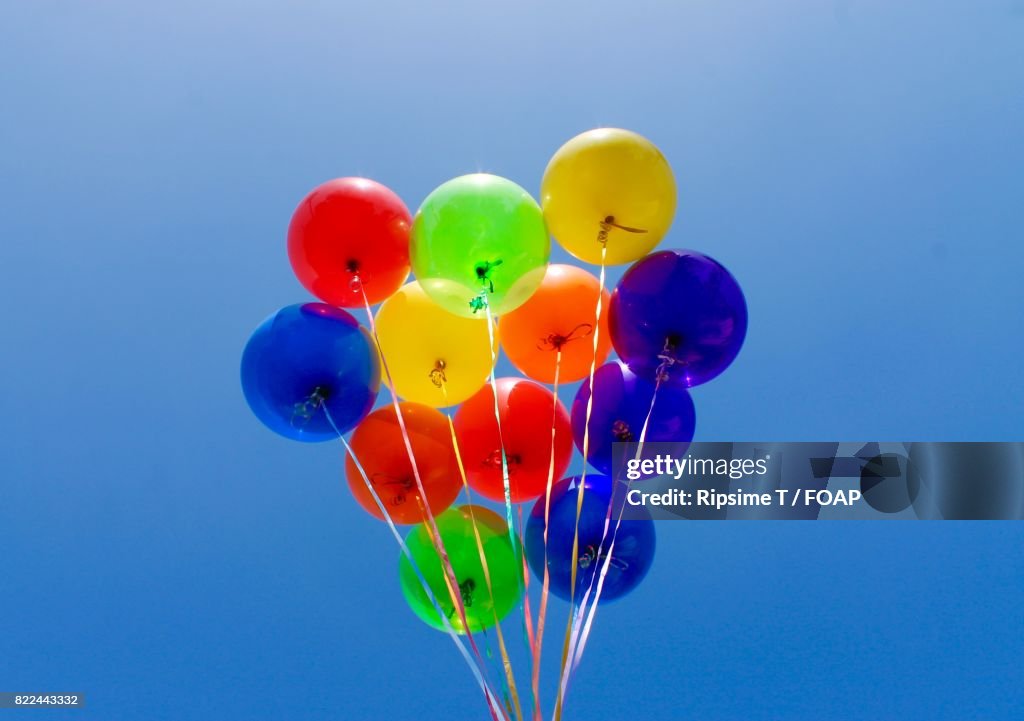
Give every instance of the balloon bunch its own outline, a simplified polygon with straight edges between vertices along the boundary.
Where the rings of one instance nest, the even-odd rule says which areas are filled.
[[[319,185],[297,206],[288,231],[288,254],[298,280],[322,302],[283,307],[255,330],[242,355],[243,394],[259,421],[286,438],[311,442],[340,439],[346,449],[345,474],[353,496],[367,512],[386,522],[401,550],[398,579],[409,606],[424,622],[449,634],[473,672],[494,719],[525,718],[500,621],[519,606],[532,663],[533,718],[540,719],[539,670],[549,592],[570,602],[554,716],[559,719],[570,682],[586,646],[597,605],[626,595],[642,581],[652,563],[656,536],[651,519],[622,513],[628,486],[612,478],[612,449],[616,442],[691,442],[696,414],[688,389],[718,376],[736,357],[747,331],[744,295],[730,273],[712,258],[687,249],[652,252],[672,225],[676,204],[676,182],[664,155],[644,137],[620,129],[598,129],[576,136],[554,154],[543,175],[540,204],[513,181],[487,174],[466,175],[446,182],[429,194],[413,218],[397,195],[371,179],[343,178]],[[494,627],[502,663],[496,687],[474,635]],[[596,275],[579,266],[549,263],[552,235],[573,258],[598,266]],[[606,267],[633,262],[612,292],[606,289]],[[558,398],[560,385],[583,380],[569,411]],[[524,377],[494,377],[501,350]],[[582,474],[565,478],[575,446],[586,460]],[[529,591],[531,571],[541,585],[535,619]],[[503,507],[503,516],[472,497],[474,493]],[[374,410],[382,381],[391,401]],[[365,328],[344,308],[363,308]],[[534,504],[524,522],[521,503]]]

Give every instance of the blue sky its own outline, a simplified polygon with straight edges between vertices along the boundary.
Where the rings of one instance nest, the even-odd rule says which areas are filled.
[[[85,691],[89,709],[35,714],[78,719],[443,719],[483,717],[468,671],[446,638],[420,624],[400,599],[395,546],[385,530],[347,497],[338,445],[302,446],[271,435],[246,410],[237,379],[239,354],[251,328],[277,307],[307,298],[288,267],[284,241],[291,210],[309,188],[333,176],[363,174],[393,187],[413,208],[444,179],[480,169],[505,175],[535,193],[550,153],[573,134],[601,124],[633,128],[657,142],[674,166],[681,193],[676,224],[663,247],[693,247],[727,264],[748,295],[751,332],[730,371],[695,392],[698,438],[705,440],[1021,440],[1024,377],[1019,315],[1024,303],[1024,5],[1019,0],[477,3],[36,2],[0,5],[0,298],[7,310],[0,347],[0,559],[0,691]],[[1024,694],[1024,532],[1020,523],[660,523],[655,568],[634,595],[601,611],[566,719],[879,719],[1012,719]]]

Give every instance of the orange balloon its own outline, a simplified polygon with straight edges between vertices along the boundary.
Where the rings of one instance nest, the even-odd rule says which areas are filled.
[[[394,407],[390,404],[371,413],[356,428],[350,440],[351,449],[362,465],[367,477],[395,523],[410,524],[423,522],[425,518],[422,501]],[[400,406],[430,510],[435,516],[447,509],[456,498],[462,484],[447,419],[440,411],[422,404],[402,402]],[[350,454],[346,454],[346,477],[352,494],[362,507],[380,520],[384,518]]]
[[[547,383],[554,382],[557,352],[561,348],[560,382],[573,382],[588,376],[594,357],[593,337],[599,282],[594,275],[576,266],[557,264],[549,266],[538,290],[522,306],[500,318],[501,344],[512,363],[529,378]],[[602,309],[598,329],[597,365],[602,364],[610,353],[611,341],[607,319],[610,295],[606,288],[602,294]]]

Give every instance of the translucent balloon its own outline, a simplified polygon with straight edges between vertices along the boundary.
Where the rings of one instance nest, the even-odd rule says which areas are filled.
[[[636,133],[616,128],[603,128],[584,132],[565,143],[549,161],[542,180],[541,195],[544,216],[551,234],[570,253],[581,260],[595,264],[600,262],[602,241],[607,245],[607,265],[629,263],[649,253],[667,233],[674,217],[677,199],[674,176],[666,159],[654,144]]]
[[[588,376],[594,357],[594,334],[599,285],[598,279],[583,269],[569,265],[554,264],[549,266],[540,287],[523,305],[501,318],[502,345],[513,364],[528,377],[546,383],[553,383],[555,376],[556,358],[561,350],[560,382],[573,382]],[[602,364],[612,348],[606,317],[611,295],[605,290],[602,294],[602,309],[598,336],[597,363]]]
[[[380,348],[386,361],[397,394],[407,400],[435,407],[443,407],[460,403],[481,388],[490,373],[492,362],[489,333],[485,323],[451,314],[430,300],[418,282],[410,282],[382,304],[375,317]],[[497,335],[494,351],[497,352]]]
[[[379,303],[393,293],[405,282],[410,270],[409,253],[410,213],[399,197],[386,187],[370,179],[350,177],[328,181],[311,191],[295,210],[288,230],[288,253],[294,272],[302,284],[318,298],[336,306],[360,307],[364,305],[363,290],[371,304]]]
[[[483,173],[458,177],[439,186],[423,201],[414,220],[410,249],[413,271],[427,294],[449,312],[468,318],[483,318],[481,294],[485,295],[492,313],[504,314],[521,305],[541,283],[550,253],[550,242],[539,205],[523,188],[505,178]]]
[[[500,502],[504,501],[503,451],[507,463],[511,501],[516,502],[532,500],[545,491],[552,459],[552,423],[554,427],[554,478],[559,478],[567,469],[572,454],[572,433],[568,414],[561,402],[556,401],[551,391],[537,383],[521,378],[501,378],[497,380],[500,430],[495,416],[495,397],[490,385],[486,385],[459,408],[454,419],[459,448],[470,486],[487,498]]]
[[[587,457],[589,463],[603,473],[613,474],[613,448],[615,442],[638,442],[645,421],[650,413],[645,441],[666,444],[661,450],[683,457],[695,433],[695,407],[688,391],[681,384],[662,383],[654,400],[655,384],[634,374],[622,362],[614,361],[599,368],[595,374]],[[591,394],[588,383],[584,382],[579,389],[572,406],[571,420],[575,444],[583,453],[586,409]],[[614,477],[622,479],[621,469],[615,469]]]
[[[660,374],[687,387],[705,383],[723,372],[737,356],[746,334],[748,318],[744,296],[736,280],[723,266],[710,257],[688,250],[667,250],[652,254],[636,263],[624,274],[612,295],[609,322],[613,345],[621,358],[638,375],[653,380]]]
[[[419,492],[414,471],[394,406],[390,405],[378,409],[365,418],[356,428],[350,439],[350,446],[378,497],[386,507],[389,515],[396,523],[409,524],[423,522],[426,517],[423,505],[427,504],[434,515],[440,514],[454,502],[461,487],[461,478],[447,420],[442,413],[425,405],[405,402],[399,404],[419,474],[426,496],[425,503]],[[346,454],[346,477],[353,496],[366,511],[381,520],[383,516],[351,454]]]
[[[456,579],[470,631],[475,633],[494,625],[508,614],[517,604],[522,594],[522,547],[517,538],[514,547],[505,521],[493,511],[481,506],[468,505],[451,509],[436,517],[436,522]],[[465,633],[466,629],[448,590],[442,563],[426,526],[421,524],[413,528],[406,539],[411,554],[452,627],[459,633]],[[412,566],[403,554],[400,559],[399,574],[402,592],[410,608],[428,625],[439,630],[445,630],[441,618],[422,587]],[[473,528],[474,520],[479,533],[491,583],[489,591]]]
[[[553,485],[548,522],[548,542],[545,554],[544,534],[546,498],[542,496],[538,499],[529,516],[524,539],[528,564],[536,577],[542,580],[546,561],[551,592],[563,600],[580,602],[587,589],[592,586],[591,599],[596,591],[597,578],[611,548],[611,556],[600,599],[602,603],[620,598],[635,589],[646,575],[652,565],[656,544],[655,525],[643,507],[629,508],[629,517],[622,520],[612,549],[611,538],[626,496],[626,486],[621,483],[614,483],[608,476],[588,475],[584,482],[583,503],[577,527],[578,476],[564,479]],[[578,535],[576,586],[572,587],[572,562],[574,538]],[[606,538],[605,527],[609,504],[612,513]]]
[[[370,412],[379,390],[380,370],[378,358],[369,336],[348,312],[319,302],[286,306],[267,319],[253,332],[244,350],[241,363],[241,379],[245,398],[258,419],[276,433],[291,439],[308,442],[331,440],[350,430]]]

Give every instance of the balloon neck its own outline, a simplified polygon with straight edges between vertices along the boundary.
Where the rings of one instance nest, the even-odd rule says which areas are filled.
[[[468,579],[459,585],[460,596],[465,607],[471,607],[473,604],[473,595],[476,588],[475,580],[471,579]]]
[[[620,230],[624,232],[638,234],[643,234],[648,232],[648,230],[627,226],[617,223],[614,216],[610,215],[604,218],[599,224],[599,231],[597,237],[598,242],[602,244],[606,244],[608,240],[608,236],[612,229]]]
[[[294,405],[291,423],[292,427],[301,427],[306,425],[313,417],[329,396],[329,389],[324,386],[316,386],[307,398],[299,402]]]
[[[408,499],[406,493],[412,489],[413,485],[413,481],[410,477],[401,478],[397,478],[384,473],[376,473],[370,478],[370,482],[375,486],[386,487],[391,487],[393,494],[389,500],[389,504],[395,507],[403,505]]]
[[[475,266],[475,272],[478,279],[482,282],[490,279],[490,273],[497,267],[503,264],[503,259],[497,259],[493,261],[486,261],[478,262]]]
[[[447,381],[445,372],[446,368],[446,363],[442,358],[435,361],[434,368],[429,373],[429,377],[431,381],[436,387],[441,388]]]
[[[474,272],[479,283],[490,293],[494,293],[494,285],[492,275],[494,269],[503,264],[503,259],[498,259],[493,261],[484,261],[476,263],[474,267]]]
[[[628,567],[628,563],[613,556],[609,559],[607,553],[602,549],[593,545],[588,545],[578,559],[578,566],[582,569],[586,569],[595,564],[607,559],[609,566],[615,567],[620,570],[626,570]]]
[[[668,380],[670,369],[677,365],[681,366],[685,365],[685,362],[676,357],[676,350],[682,345],[683,339],[677,335],[671,335],[666,337],[662,351],[658,354],[657,358],[660,362],[655,372],[655,377],[657,381],[662,382]]]
[[[616,420],[612,426],[612,435],[617,441],[624,442],[629,442],[635,440],[629,424],[621,420]]]
[[[590,567],[598,557],[597,549],[593,545],[588,545],[578,559],[578,566],[582,569],[586,569]]]
[[[330,391],[328,387],[319,385],[314,388],[311,394],[311,399],[316,399],[320,401],[326,400],[330,396]]]
[[[486,467],[501,470],[507,465],[510,475],[521,463],[521,457],[517,454],[505,454],[501,448],[493,450],[484,460],[482,464]],[[504,466],[503,463],[503,454],[504,456]]]
[[[553,333],[541,339],[537,346],[539,350],[561,351],[564,345],[573,340],[585,338],[593,333],[593,325],[588,323],[584,323],[578,325],[565,335]]]

